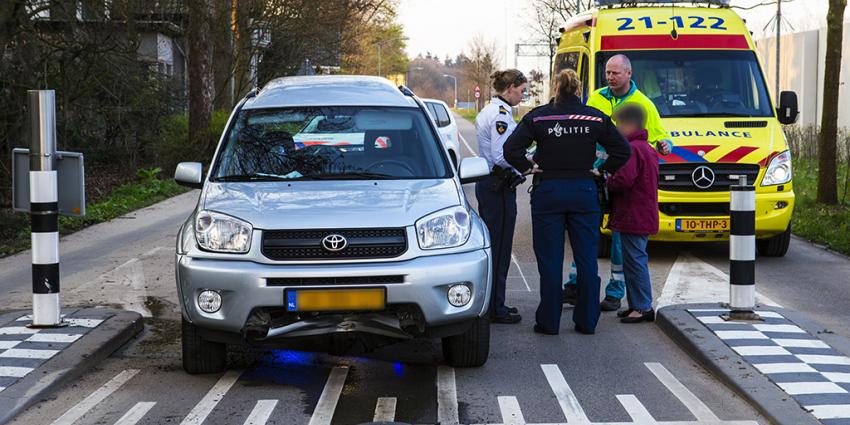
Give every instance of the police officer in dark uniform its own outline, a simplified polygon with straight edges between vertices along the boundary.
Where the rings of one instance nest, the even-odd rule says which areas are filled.
[[[517,212],[515,187],[523,177],[504,160],[503,145],[516,126],[512,113],[512,107],[520,102],[527,84],[527,78],[515,68],[502,71],[496,71],[491,75],[492,87],[497,94],[486,107],[481,110],[476,120],[477,137],[480,156],[486,159],[492,171],[491,175],[476,184],[475,191],[480,214],[488,228],[491,242],[493,283],[493,293],[490,314],[492,323],[514,324],[522,321],[517,309],[506,305],[506,282],[511,258],[513,238]]]
[[[505,144],[504,155],[508,163],[518,170],[535,175],[531,203],[533,227],[533,244],[540,276],[540,302],[536,314],[535,332],[554,335],[558,334],[560,325],[565,234],[566,228],[577,265],[577,302],[573,316],[576,331],[586,334],[594,334],[599,317],[600,281],[596,256],[601,215],[597,187],[592,170],[596,156],[596,143],[607,149],[609,157],[600,171],[612,173],[625,164],[631,154],[630,146],[605,114],[596,109],[583,105],[578,96],[581,92],[581,84],[574,70],[564,70],[556,76],[555,96],[552,102],[534,109],[526,115]],[[531,161],[526,156],[526,150],[535,140],[538,147]]]

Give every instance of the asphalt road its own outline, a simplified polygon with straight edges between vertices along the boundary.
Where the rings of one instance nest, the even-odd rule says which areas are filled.
[[[693,362],[653,324],[621,325],[611,313],[604,315],[595,336],[578,335],[571,330],[569,309],[564,313],[561,336],[541,336],[531,332],[539,280],[531,244],[531,226],[527,192],[519,190],[519,215],[509,282],[509,303],[518,307],[525,318],[520,325],[493,325],[490,361],[478,369],[454,369],[441,366],[440,350],[437,341],[404,342],[367,352],[358,346],[345,357],[281,350],[268,351],[252,361],[239,361],[225,375],[189,376],[180,369],[179,331],[172,255],[175,232],[197,199],[196,191],[62,239],[63,298],[68,304],[121,306],[149,315],[145,333],[82,379],[20,415],[13,424],[230,424],[253,423],[296,424],[355,424],[379,419],[413,423],[627,423],[732,424],[767,423],[753,409]],[[847,334],[846,323],[848,260],[796,239],[787,258],[759,260],[758,273],[760,300],[803,311],[836,332]],[[651,266],[655,295],[661,304],[723,300],[727,256],[722,246],[664,244],[651,246]],[[27,306],[29,282],[28,253],[0,260],[0,310]],[[472,126],[460,118],[460,132],[473,150],[477,147]],[[600,274],[607,280],[608,262],[600,261]],[[471,185],[466,194],[474,201]]]

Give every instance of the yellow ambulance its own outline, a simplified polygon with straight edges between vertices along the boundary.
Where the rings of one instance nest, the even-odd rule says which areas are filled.
[[[607,60],[617,54],[625,54],[632,62],[633,82],[656,105],[664,126],[675,146],[671,155],[660,156],[659,197],[660,231],[653,239],[660,241],[703,242],[729,240],[729,186],[744,179],[756,188],[756,231],[758,252],[765,256],[784,256],[789,247],[794,199],[790,153],[781,125],[795,122],[798,114],[796,93],[782,91],[777,108],[772,103],[755,46],[744,21],[729,7],[728,0],[715,0],[702,2],[665,0],[635,2],[631,1],[598,0],[596,8],[572,18],[562,30],[553,64],[553,75],[566,67],[576,70],[583,82],[585,102],[590,93],[607,86],[605,68]]]

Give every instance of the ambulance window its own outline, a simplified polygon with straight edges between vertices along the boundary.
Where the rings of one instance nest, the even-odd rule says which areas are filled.
[[[565,53],[560,53],[555,56],[554,75],[556,75],[561,71],[565,69],[571,69],[578,72],[579,52],[567,52]]]
[[[580,75],[582,86],[583,93],[582,100],[584,102],[586,102],[588,98],[589,86],[589,59],[586,54],[582,54],[582,58]]]

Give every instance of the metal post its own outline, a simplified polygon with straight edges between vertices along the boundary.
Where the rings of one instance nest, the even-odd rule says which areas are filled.
[[[30,186],[32,274],[33,308],[32,327],[46,327],[61,326],[60,303],[59,255],[58,238],[58,189],[57,172],[55,166],[56,148],[55,94],[54,90],[28,90],[31,136],[30,161]]]
[[[782,0],[777,0],[776,30],[776,77],[774,98],[778,104],[778,101],[780,93],[780,78],[781,56],[781,33],[782,15],[781,8],[782,4]]]
[[[730,218],[731,222],[730,247],[730,319],[758,319],[753,312],[755,305],[755,268],[756,250],[755,227],[755,187],[747,184],[746,177],[741,177],[739,184],[730,186]]]
[[[457,84],[457,79],[454,75],[443,74],[444,77],[453,79],[454,87],[454,104],[453,106],[456,110],[457,106],[458,97]]]

